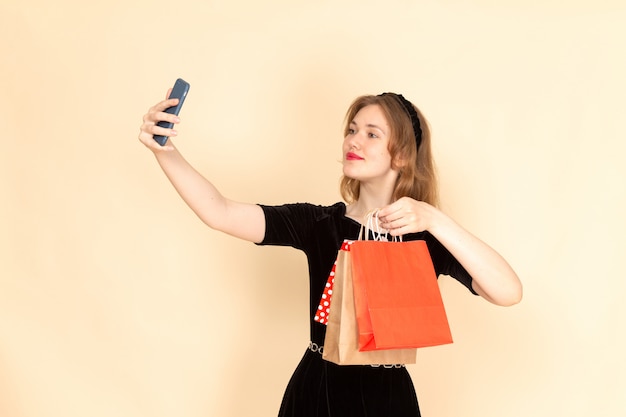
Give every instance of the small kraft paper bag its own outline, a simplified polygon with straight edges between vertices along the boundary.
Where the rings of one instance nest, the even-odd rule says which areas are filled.
[[[359,333],[359,350],[364,351],[374,351],[381,349],[418,348],[452,343],[452,337],[432,261],[425,241],[421,240],[404,242],[398,241],[393,242],[366,240],[358,240],[351,246],[352,270],[355,304]]]
[[[416,362],[416,349],[398,349],[363,351],[359,351],[359,331],[357,324],[352,277],[352,263],[350,249],[352,242],[346,241],[339,252],[333,272],[329,278],[326,290],[315,319],[320,322],[327,324],[326,334],[324,343],[323,358],[328,361],[341,365],[379,365],[412,364]],[[326,303],[330,303],[329,309]]]

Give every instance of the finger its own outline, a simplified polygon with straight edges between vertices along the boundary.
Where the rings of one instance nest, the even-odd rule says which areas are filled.
[[[172,128],[168,128],[162,127],[156,124],[147,126],[145,130],[147,134],[154,136],[155,135],[159,135],[169,137],[177,136],[178,132]]]
[[[161,122],[168,122],[174,124],[180,123],[180,118],[177,116],[163,111],[159,111],[155,109],[151,109],[143,118],[144,125],[155,124]]]
[[[154,135],[147,131],[143,131],[139,135],[139,141],[149,148],[154,151],[164,151],[173,150],[174,148],[169,139],[164,146],[162,146],[154,140]]]
[[[398,219],[402,217],[402,207],[398,204],[394,203],[391,205],[387,206],[379,211],[379,219],[383,222],[391,222]]]
[[[177,124],[180,123],[180,118],[177,116],[173,114],[165,112],[158,112],[154,114],[153,113],[154,120],[157,122],[163,121],[164,122],[168,122],[173,124]]]
[[[404,227],[401,227],[393,229],[389,229],[388,233],[392,236],[401,236],[406,234],[410,232],[406,226],[402,226]]]
[[[162,101],[155,105],[151,110],[159,112],[161,112],[169,108],[177,105],[179,101],[179,99],[178,98],[174,98],[168,99],[170,98],[167,99]]]
[[[395,220],[389,221],[385,221],[381,222],[381,227],[383,228],[391,231],[400,228],[404,227],[406,225],[402,218],[400,218]]]
[[[144,121],[149,120],[154,120],[155,115],[164,112],[169,108],[177,105],[180,100],[176,98],[171,99],[167,99],[160,102],[151,107],[148,112],[144,117]]]
[[[379,210],[379,215],[382,217],[387,217],[402,210],[405,205],[403,201],[403,199],[398,199],[400,200],[395,201],[384,207]]]
[[[171,94],[172,90],[173,90],[173,88],[169,88],[167,91],[165,98],[168,99]]]
[[[178,132],[174,129],[166,127],[160,126],[152,120],[148,120],[143,123],[140,128],[140,138],[142,134],[151,137],[154,135],[161,135],[169,137],[172,136],[176,136]],[[173,116],[168,114],[164,113],[163,115]]]

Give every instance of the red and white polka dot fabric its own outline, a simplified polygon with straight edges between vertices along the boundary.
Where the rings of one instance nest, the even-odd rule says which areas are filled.
[[[335,262],[332,268],[326,284],[319,304],[315,315],[313,320],[323,324],[327,324],[330,311],[331,302],[333,290],[334,280],[336,269],[337,262]],[[350,251],[350,246],[354,241],[345,240],[341,246],[340,250],[346,251]]]

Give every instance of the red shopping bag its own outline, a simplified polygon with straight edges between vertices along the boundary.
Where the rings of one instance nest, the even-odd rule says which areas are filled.
[[[452,337],[432,262],[426,243],[421,240],[405,242],[361,241],[353,242],[351,249],[355,304],[359,333],[359,350],[364,351],[387,349],[417,348],[452,343]]]

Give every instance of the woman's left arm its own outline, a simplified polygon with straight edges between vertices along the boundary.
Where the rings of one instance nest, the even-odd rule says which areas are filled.
[[[517,275],[503,257],[487,244],[466,230],[444,213],[427,203],[405,197],[379,210],[379,217],[381,226],[394,236],[427,231],[433,235],[459,262],[473,278],[472,286],[475,291],[484,298],[494,304],[502,306],[511,306],[521,301],[522,295],[522,285]]]

